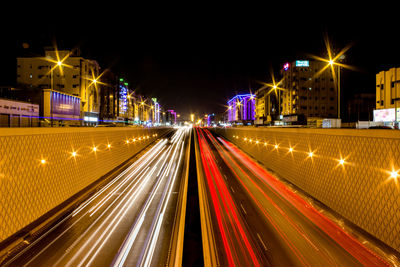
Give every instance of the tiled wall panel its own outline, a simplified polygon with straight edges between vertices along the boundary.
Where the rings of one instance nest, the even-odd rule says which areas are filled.
[[[400,181],[391,176],[391,172],[396,171],[400,176],[400,131],[382,130],[320,129],[244,128],[228,128],[226,129],[216,129],[216,131],[261,162],[268,168],[275,172],[281,177],[286,179],[346,218],[363,229],[397,250],[400,251]],[[340,164],[340,159],[345,159],[344,164]],[[288,151],[291,146],[294,152]],[[311,158],[309,151],[314,152]],[[278,144],[278,150],[274,146]]]
[[[98,179],[102,176],[116,167],[150,143],[168,129],[165,128],[107,128],[73,129],[69,128],[63,129],[0,129],[0,242],[24,227]],[[74,150],[77,156],[71,155]],[[95,146],[97,151],[92,151]],[[41,160],[45,160],[44,165]]]

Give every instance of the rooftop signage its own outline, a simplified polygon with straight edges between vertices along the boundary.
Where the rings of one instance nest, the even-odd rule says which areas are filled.
[[[297,67],[309,67],[309,61],[307,60],[296,60],[295,65]]]

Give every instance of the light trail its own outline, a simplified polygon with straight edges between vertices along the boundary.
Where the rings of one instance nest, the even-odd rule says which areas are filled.
[[[165,168],[162,167],[159,173],[161,172],[161,179],[167,178],[175,161],[179,161],[175,166],[175,171],[173,175],[169,177],[164,188],[161,199],[158,201],[157,209],[154,217],[144,245],[136,266],[149,266],[151,263],[156,245],[158,240],[165,213],[177,176],[178,170],[181,165],[181,161],[183,157],[184,140],[182,140],[187,132],[181,131],[171,141],[174,144],[171,159]],[[131,230],[132,235],[128,236],[128,237],[120,251],[118,256],[113,263],[113,266],[123,266],[127,259],[129,253],[137,236],[137,234],[142,226],[143,220],[140,219],[141,224],[136,224]],[[145,208],[141,213],[140,217],[144,218],[151,205],[156,205],[157,203],[150,203],[155,199],[151,198]],[[179,148],[181,148],[179,154],[178,153]]]
[[[122,182],[116,187],[107,194],[99,203],[94,206],[89,210],[90,216],[93,216],[109,199],[113,196],[115,192],[119,191],[130,179],[132,177],[145,166],[150,159],[151,158],[157,158],[160,154],[162,152],[161,149],[155,153],[151,153],[153,154],[149,155],[149,160],[147,161],[144,162],[138,166],[138,168],[126,177],[123,182]]]
[[[125,170],[103,188],[90,198],[78,207],[72,214],[67,216],[61,221],[47,231],[37,239],[31,243],[28,247],[25,248],[6,263],[5,266],[9,266],[13,261],[22,255],[33,246],[40,242],[43,239],[65,222],[75,216],[87,206],[104,192],[113,184],[121,178],[133,168],[138,167],[137,165],[143,162],[143,160],[146,161],[152,160],[152,157],[148,157],[155,153],[165,145],[166,140],[164,140],[159,142],[148,151],[137,161],[132,164]],[[52,245],[77,224],[82,220],[87,213],[85,213],[73,222],[69,227],[56,237],[30,259],[26,264],[27,265],[33,261],[49,248]]]
[[[230,266],[244,263],[249,266],[261,266],[261,265],[252,243],[248,237],[249,235],[247,228],[244,225],[239,213],[238,207],[235,204],[223,177],[216,164],[216,161],[206,140],[202,130],[196,129],[199,142],[200,154],[204,171],[216,218],[225,252],[227,262]]]
[[[191,128],[180,128],[168,138],[161,139],[132,164],[127,167],[106,184],[93,194],[53,227],[14,257],[19,266],[45,265],[58,266],[96,266],[103,264],[121,266],[131,265],[146,266],[168,262],[168,251],[172,243],[169,237],[174,239],[178,236],[173,232],[176,224],[181,225],[181,216],[176,216],[176,212],[183,210],[181,202],[181,183],[187,175],[188,157],[190,151],[186,140],[190,138]],[[32,256],[23,259],[28,253]]]
[[[300,213],[305,216],[310,220],[329,236],[334,240],[361,263],[364,265],[382,265],[389,266],[389,264],[376,254],[364,246],[356,239],[345,232],[332,221],[319,212],[315,208],[311,206],[302,198],[291,191],[274,177],[253,161],[245,154],[230,143],[221,139],[219,140],[240,160],[244,162],[248,167],[264,184],[273,189],[272,192],[277,192],[276,195],[281,198],[283,198],[294,206],[298,211]]]
[[[144,255],[144,260],[139,266],[150,266],[151,261],[153,257],[154,252],[160,232],[161,226],[163,222],[165,213],[171,194],[174,185],[176,180],[178,169],[180,165],[183,155],[184,142],[181,142],[181,149],[178,157],[179,159],[177,165],[178,167],[175,168],[175,172],[170,180],[169,178],[167,189],[168,187],[168,192],[164,192],[162,200],[159,205],[158,209],[160,216],[155,217],[156,221],[155,227],[153,227],[153,231],[151,233],[151,239],[146,248]]]
[[[145,178],[141,185],[137,189],[133,188],[126,194],[123,200],[121,200],[117,207],[113,209],[113,212],[109,214],[107,218],[103,220],[103,222],[80,249],[80,251],[78,251],[67,265],[71,264],[84,249],[89,245],[91,246],[89,252],[85,252],[84,258],[80,261],[79,266],[88,265],[92,262],[118,226],[120,222],[124,219],[124,217],[140,195],[139,193],[149,180],[149,179],[156,169],[158,164],[171,149],[171,146],[157,161],[152,170]],[[154,196],[154,189],[157,189],[160,184],[161,179],[159,179],[153,189],[152,193],[150,197],[152,199]],[[97,237],[97,232],[99,232],[105,224],[107,225],[100,237]],[[91,243],[94,238],[98,238],[94,244]],[[98,245],[99,245],[95,253],[91,255]],[[90,257],[89,261],[85,265],[85,261]],[[124,203],[126,204],[120,208],[119,206]],[[118,210],[117,214],[113,213]],[[108,221],[112,218],[111,222]],[[126,197],[128,199],[126,202]]]
[[[72,215],[73,217],[75,216],[87,206],[89,205],[98,197],[109,188],[114,184],[118,182],[122,177],[134,168],[138,170],[150,161],[152,160],[154,154],[160,151],[167,141],[163,140],[159,142],[153,147],[148,151],[137,161],[132,164],[115,178],[109,183],[100,190],[89,199],[82,204],[74,211]]]
[[[216,148],[216,150],[241,186],[246,192],[252,201],[270,223],[303,265],[308,265],[320,256],[322,262],[324,262],[332,266],[343,264],[344,260],[336,255],[348,255],[346,261],[353,262],[358,262],[364,265],[370,266],[383,265],[387,266],[390,265],[380,257],[344,231],[340,227],[330,220],[309,204],[302,198],[290,190],[281,182],[274,177],[248,156],[231,143],[221,138],[218,138],[219,142],[214,138],[210,132],[206,130],[208,137]],[[301,239],[293,237],[288,230],[281,227],[285,225],[284,221],[292,228],[303,241],[300,244]],[[310,229],[301,223],[306,219],[298,220],[303,217],[312,222],[314,227]],[[317,253],[310,257],[309,251],[304,244],[308,244]],[[280,219],[270,209],[265,207],[273,207],[284,220]],[[338,252],[339,248],[347,253],[340,252],[340,254],[333,253],[333,251]],[[266,206],[264,199],[271,204]],[[268,196],[265,191],[264,186],[268,189]],[[257,197],[254,193],[258,190]],[[326,236],[321,234],[320,229]],[[244,182],[243,177],[248,183]],[[250,184],[252,189],[248,188]],[[288,203],[283,206],[282,203]]]
[[[141,212],[139,216],[139,220],[138,223],[135,223],[131,231],[132,234],[129,235],[126,242],[124,242],[125,244],[120,250],[119,254],[115,262],[114,261],[114,266],[122,266],[124,263],[127,257],[128,253],[129,253],[136,238],[137,234],[141,227],[145,216],[150,206],[153,199],[154,199],[156,192],[157,194],[158,189],[162,182],[165,175],[161,175],[161,178],[159,178],[157,183],[155,187],[154,187]],[[171,152],[172,151],[172,147],[170,147],[166,153],[167,154]],[[172,163],[172,159],[168,164],[168,166]],[[175,147],[174,154],[176,150],[176,148]],[[165,162],[165,160],[163,164],[164,166]],[[163,166],[160,168],[163,169]]]
[[[73,261],[79,257],[82,252],[85,252],[86,255],[79,265],[80,266],[82,265],[83,261],[87,259],[90,255],[90,254],[95,248],[110,228],[115,225],[115,221],[119,218],[119,222],[124,214],[126,214],[127,210],[126,208],[131,204],[131,202],[137,198],[138,194],[133,194],[135,187],[132,187],[125,196],[118,204],[111,213],[103,222],[89,238],[80,248],[76,254],[69,261],[65,266],[71,266]],[[99,238],[97,235],[97,233],[101,230],[102,226],[105,226],[105,221],[109,220],[112,216],[111,222],[107,222],[107,226],[108,225]],[[139,191],[145,185],[148,180],[149,174],[148,174],[142,179],[144,179],[138,188]],[[98,238],[94,245],[90,244],[94,238]],[[89,245],[91,248],[88,253],[84,251]],[[154,168],[150,172],[150,173],[154,172]],[[116,215],[114,211],[119,211]],[[112,208],[111,204],[108,208]],[[121,208],[120,206],[125,203]],[[97,219],[100,220],[101,216]],[[94,226],[94,224],[91,225]]]

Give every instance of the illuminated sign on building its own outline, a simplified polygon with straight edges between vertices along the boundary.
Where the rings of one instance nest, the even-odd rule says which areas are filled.
[[[3,114],[10,114],[26,116],[39,116],[39,105],[30,103],[17,101],[2,99],[0,99],[0,113]]]
[[[396,116],[394,107],[389,109],[378,109],[373,111],[374,119],[375,122],[392,122],[396,120]],[[397,108],[397,121],[400,121],[400,108]]]
[[[152,100],[154,103],[153,121],[155,123],[160,123],[160,107],[158,101],[157,103],[157,98],[152,98]]]
[[[296,60],[295,65],[297,67],[309,67],[309,61],[307,60]]]
[[[128,100],[127,102],[128,91],[127,87],[123,86],[125,85],[120,85],[120,107],[121,113],[125,113],[127,110]]]
[[[289,69],[290,65],[291,64],[287,62],[287,64],[286,62],[283,66],[283,69],[286,71]]]

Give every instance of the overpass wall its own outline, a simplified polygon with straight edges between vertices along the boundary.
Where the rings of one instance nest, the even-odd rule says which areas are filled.
[[[215,131],[261,162],[268,168],[304,191],[353,223],[395,249],[400,252],[400,182],[391,177],[391,171],[400,169],[400,132],[391,130],[322,129],[266,128],[216,128]],[[344,165],[340,164],[340,158],[345,159]],[[309,151],[313,151],[314,156],[310,157]],[[294,152],[288,151],[291,146]],[[278,150],[274,146],[278,144]]]
[[[130,128],[125,128],[0,128],[0,242],[34,221],[118,166],[157,138],[156,134],[160,135],[168,130],[167,128]],[[74,150],[77,156],[71,155]],[[93,147],[98,148],[93,152]],[[129,144],[125,141],[130,139]],[[41,160],[45,160],[44,165]]]

